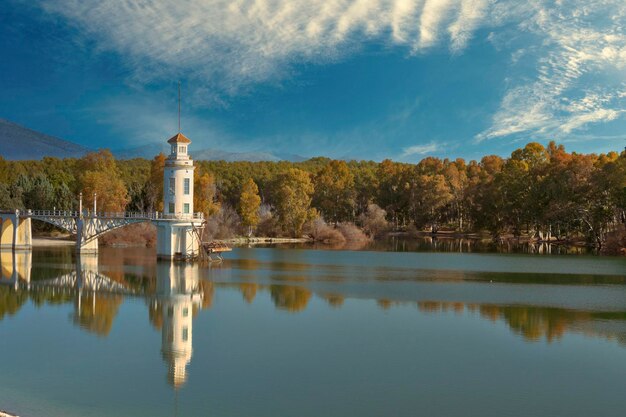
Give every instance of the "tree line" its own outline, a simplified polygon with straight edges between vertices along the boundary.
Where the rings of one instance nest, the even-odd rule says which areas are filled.
[[[626,153],[588,154],[570,153],[561,145],[551,142],[545,147],[538,143],[529,143],[506,158],[494,155],[485,156],[480,161],[426,157],[416,164],[385,160],[381,162],[332,160],[320,157],[301,162],[250,162],[196,161],[194,207],[208,217],[214,234],[234,233],[279,236],[299,236],[310,231],[321,219],[332,228],[354,223],[372,236],[391,230],[417,229],[430,231],[489,232],[493,238],[525,236],[541,240],[562,240],[583,239],[595,246],[603,246],[609,233],[623,226],[626,221]],[[164,154],[151,159],[115,160],[109,151],[102,150],[78,159],[43,158],[39,161],[6,161],[0,157],[0,209],[76,209],[78,192],[84,193],[86,208],[94,192],[98,194],[98,211],[162,211]]]

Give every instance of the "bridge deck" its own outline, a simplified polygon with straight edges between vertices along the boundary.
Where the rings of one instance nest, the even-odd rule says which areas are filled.
[[[203,220],[204,216],[202,212],[185,214],[180,213],[176,214],[167,214],[160,212],[91,212],[85,209],[81,215],[86,218],[107,219],[117,219],[150,220]],[[62,218],[79,218],[81,214],[77,211],[57,210],[29,210],[20,213],[20,216],[35,218],[49,217]]]

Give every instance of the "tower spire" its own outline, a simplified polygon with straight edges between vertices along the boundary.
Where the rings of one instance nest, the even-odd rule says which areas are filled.
[[[181,83],[179,80],[178,85],[178,133],[181,133]]]

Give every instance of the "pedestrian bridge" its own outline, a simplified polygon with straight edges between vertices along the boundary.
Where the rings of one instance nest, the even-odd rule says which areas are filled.
[[[176,220],[203,221],[203,213],[185,214],[166,214],[158,212],[103,212],[48,210],[28,210],[24,211],[17,210],[13,211],[0,211],[0,249],[9,249],[16,250],[32,248],[32,241],[31,224],[32,220],[42,221],[53,225],[66,231],[76,237],[76,249],[80,252],[97,252],[98,242],[98,237],[112,230],[126,226],[130,224],[163,220]]]

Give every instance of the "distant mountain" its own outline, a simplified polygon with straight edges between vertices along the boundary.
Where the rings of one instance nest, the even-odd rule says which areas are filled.
[[[279,161],[284,160],[294,162],[300,162],[309,159],[298,155],[285,153],[251,152],[231,152],[213,149],[206,149],[194,150],[192,146],[190,150],[190,154],[194,160],[206,160],[213,161],[222,160],[230,162],[235,161],[248,161],[252,162],[267,161]],[[161,152],[167,155],[169,152],[169,145],[156,143],[152,143],[138,147],[113,151],[116,158],[123,159],[142,158],[151,159],[156,155]]]
[[[3,119],[0,119],[0,155],[7,160],[38,160],[46,156],[63,158],[68,157],[80,157],[91,150],[77,144],[54,137],[35,131]]]
[[[62,158],[80,157],[93,150],[77,144],[44,134],[0,118],[0,156],[8,160],[39,160],[46,156]],[[284,153],[252,152],[230,152],[212,149],[194,150],[192,146],[190,154],[196,160],[249,161],[253,162],[264,161],[279,161],[283,160],[298,162],[308,159],[299,155]],[[162,144],[157,142],[137,147],[111,151],[117,159],[127,159],[140,158],[151,159],[159,153],[169,154],[169,146],[164,140]]]

